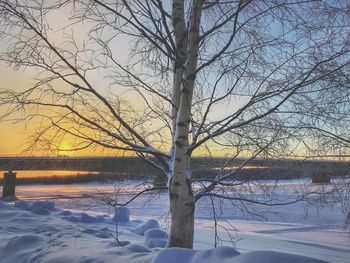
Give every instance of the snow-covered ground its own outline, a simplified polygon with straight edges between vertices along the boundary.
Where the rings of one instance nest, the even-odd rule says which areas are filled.
[[[112,220],[113,212],[96,198],[97,189],[102,192],[111,192],[115,188],[111,185],[86,184],[88,185],[28,186],[17,187],[17,196],[26,202],[17,204],[17,208],[10,204],[0,203],[0,262],[151,262],[226,262],[280,262],[305,262],[298,258],[275,253],[257,252],[262,250],[289,253],[312,257],[330,262],[350,262],[350,239],[347,232],[342,228],[344,219],[339,206],[327,207],[311,207],[307,209],[303,203],[280,207],[256,208],[256,212],[265,216],[269,221],[265,222],[256,220],[259,218],[244,215],[238,208],[226,203],[222,204],[222,211],[219,231],[222,239],[228,240],[230,235],[234,240],[235,249],[224,247],[208,250],[213,247],[214,235],[211,205],[205,200],[199,203],[196,213],[195,248],[201,251],[195,252],[178,249],[162,250],[148,247],[165,244],[166,234],[162,231],[151,232],[143,236],[136,229],[149,219],[156,219],[165,232],[168,222],[168,197],[164,191],[152,196],[146,194],[129,205],[131,213],[129,222],[119,223],[120,240],[130,242],[128,246],[118,247],[113,237],[115,233],[115,225]],[[130,196],[135,182],[128,182],[124,188],[120,189],[119,200],[127,200]],[[39,200],[53,200],[55,207],[46,207],[42,210],[32,203]],[[293,192],[289,191],[279,193],[280,200]],[[225,242],[221,245],[232,246],[231,242]]]

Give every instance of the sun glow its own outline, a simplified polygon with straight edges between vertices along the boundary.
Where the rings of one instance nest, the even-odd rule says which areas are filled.
[[[72,147],[70,143],[66,141],[62,141],[59,146],[58,149],[58,155],[61,156],[67,156],[72,155]]]

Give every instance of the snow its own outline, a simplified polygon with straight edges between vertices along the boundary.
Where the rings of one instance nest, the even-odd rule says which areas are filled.
[[[53,210],[55,207],[55,202],[51,201],[37,201],[32,203],[30,208],[31,210],[35,208],[40,208],[49,210]]]
[[[10,211],[8,210],[12,211],[17,209],[16,208],[10,205],[5,202],[0,200],[0,211]]]
[[[31,250],[37,248],[35,247],[43,246],[45,242],[45,240],[40,236],[38,235],[29,234],[13,238],[12,240],[7,243],[4,249],[6,253],[13,254],[15,254],[18,249],[25,251]]]
[[[223,205],[221,226],[231,230],[227,232],[219,229],[222,238],[228,240],[228,233],[235,238],[234,248],[226,246],[231,242],[224,242],[217,248],[213,249],[214,234],[213,234],[210,208],[206,202],[199,202],[196,213],[195,250],[176,248],[164,248],[168,237],[167,210],[167,193],[161,192],[155,197],[146,195],[125,209],[128,215],[128,220],[123,222],[117,220],[119,233],[117,238],[114,209],[110,210],[93,198],[93,194],[97,187],[104,190],[113,190],[110,185],[88,185],[56,186],[21,186],[17,188],[18,197],[21,201],[6,203],[0,201],[0,263],[24,262],[49,262],[57,263],[74,262],[78,263],[91,262],[160,263],[158,262],[205,263],[254,263],[297,262],[314,263],[319,262],[350,263],[350,238],[342,229],[342,216],[339,206],[310,209],[307,216],[302,212],[306,210],[301,204],[285,207],[279,207],[279,215],[273,209],[269,211],[269,222],[260,222],[253,218],[240,217],[237,209]],[[46,210],[48,214],[34,214],[35,209]],[[126,199],[130,196],[126,193],[120,197]],[[232,226],[237,227],[237,232],[233,231]]]
[[[129,209],[126,207],[116,207],[114,218],[117,222],[121,222],[123,223],[128,222],[130,221],[129,216],[130,218],[130,209]]]
[[[80,218],[81,222],[86,223],[93,223],[104,222],[105,220],[104,216],[91,216],[85,213],[82,213]]]
[[[22,210],[29,210],[31,206],[31,203],[24,201],[17,201],[16,203],[15,201],[14,207],[15,207]]]
[[[234,249],[225,246],[207,250],[192,250],[180,248],[151,249],[157,242],[151,243],[151,248],[142,245],[140,241],[145,237],[133,234],[133,221],[128,225],[129,229],[124,227],[121,237],[130,239],[131,244],[127,241],[121,242],[123,246],[113,241],[112,232],[113,221],[89,220],[98,216],[82,213],[78,225],[72,224],[63,217],[61,209],[52,210],[49,215],[40,216],[17,208],[13,205],[0,201],[0,254],[1,262],[5,263],[22,262],[20,263],[39,262],[55,263],[74,262],[78,263],[89,262],[119,262],[142,263],[173,263],[177,262],[188,263],[212,263],[216,262],[245,263],[268,263],[281,262],[290,263],[294,262],[315,263],[321,263],[322,261],[305,257],[268,251],[253,252],[241,254]],[[146,241],[157,240],[166,240],[168,233],[158,228],[152,228],[144,232]],[[149,220],[142,224],[145,228],[156,225],[157,221]],[[33,208],[47,209],[39,206]],[[24,207],[23,200],[20,207]],[[42,203],[45,208],[47,203]]]
[[[242,254],[238,256],[231,261],[229,262],[236,263],[242,263],[247,262],[254,263],[252,262],[261,263],[281,262],[286,263],[296,263],[294,262],[303,263],[317,263],[326,262],[317,259],[285,253],[270,251],[255,251],[248,253]],[[227,262],[229,261],[224,261]]]
[[[31,207],[31,211],[33,214],[44,215],[49,215],[50,213],[51,212],[47,209],[40,207],[33,207],[32,209]]]
[[[163,230],[155,228],[154,228],[147,230],[144,234],[146,240],[149,239],[156,238],[160,238],[167,239],[168,237],[168,233]]]
[[[72,214],[72,212],[68,210],[65,210],[61,212],[60,215],[67,216],[73,215]]]
[[[227,263],[281,263],[279,262],[288,263],[317,263],[326,262],[317,259],[284,253],[269,251],[256,251],[242,254],[238,253],[235,249],[228,247],[217,247],[219,248],[202,251],[185,249],[181,248],[173,248],[160,251],[151,263],[179,263],[177,262],[186,263],[210,263],[214,262]]]
[[[135,233],[139,235],[144,235],[144,233],[148,230],[153,229],[161,227],[160,226],[157,220],[153,219],[149,219],[151,220],[148,220],[144,223],[140,225],[136,228],[134,230]]]
[[[145,240],[145,245],[150,248],[162,247],[163,248],[166,246],[168,238],[168,233],[163,230],[156,228],[152,228],[144,232]]]
[[[158,238],[153,238],[149,239],[146,239],[145,241],[145,245],[150,248],[158,248],[156,247],[162,248],[166,247],[167,241],[166,239]]]

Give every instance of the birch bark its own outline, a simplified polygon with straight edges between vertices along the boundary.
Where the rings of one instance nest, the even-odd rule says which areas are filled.
[[[176,41],[182,44],[184,35],[187,36],[186,46],[187,46],[185,63],[183,66],[182,72],[181,81],[177,78],[173,83],[179,86],[174,86],[174,94],[180,95],[174,130],[173,151],[169,188],[171,217],[171,226],[168,246],[192,248],[194,235],[194,221],[195,201],[192,190],[190,177],[191,173],[190,168],[190,153],[188,152],[189,144],[189,131],[191,119],[191,109],[193,92],[195,81],[198,55],[199,45],[199,29],[202,6],[202,1],[193,1],[190,14],[187,31],[185,27],[183,12],[183,1],[173,1],[173,21]]]

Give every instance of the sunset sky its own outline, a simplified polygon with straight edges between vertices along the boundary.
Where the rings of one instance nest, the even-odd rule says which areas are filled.
[[[0,156],[25,155],[52,155],[53,153],[33,151],[26,151],[30,142],[30,136],[34,134],[38,125],[32,121],[28,122],[15,120],[15,118],[24,118],[26,114],[17,114],[0,121]],[[41,78],[36,69],[21,67],[18,71],[3,62],[0,62],[0,89],[9,89],[17,91],[21,89],[26,89],[32,87],[35,82]],[[69,6],[51,12],[47,17],[47,21],[51,29],[50,40],[57,45],[61,45],[65,42],[64,35],[62,28],[70,23],[68,19],[72,13],[66,8],[72,8]],[[58,146],[63,150],[54,153],[54,155],[107,155],[114,154],[101,149],[100,151],[95,149],[73,152],[69,151],[71,142],[67,141],[61,141]],[[119,41],[116,47],[120,59],[126,59],[128,54],[128,40],[123,41]],[[84,41],[86,28],[83,26],[75,26],[76,33],[75,36],[76,41],[80,42]],[[105,80],[99,78],[99,73],[93,72],[91,80],[96,83],[103,84],[100,86],[108,86],[101,83]],[[0,105],[0,116],[4,115],[9,107],[6,105]],[[0,49],[5,48],[8,44],[5,39],[0,39]],[[59,30],[60,33],[54,32]]]
[[[21,153],[25,148],[25,143],[29,130],[26,128],[24,123],[17,123],[13,121],[0,121],[0,156],[17,155]],[[12,70],[7,68],[2,64],[0,64],[0,88],[12,88],[21,86],[25,84],[25,72],[15,72]],[[7,107],[0,107],[0,113],[3,114]]]
[[[36,125],[27,121],[15,120],[15,118],[22,118],[26,115],[16,114],[18,115],[13,115],[5,120],[0,122],[0,156],[27,155],[47,155],[47,152],[33,152],[27,150],[30,141],[30,137],[35,131]],[[18,90],[19,88],[28,87],[32,82],[31,78],[38,75],[28,70],[26,71],[21,70],[15,71],[3,64],[0,64],[0,89],[4,88],[8,89]],[[62,155],[90,155],[94,153],[94,150],[84,152],[74,153],[65,150],[70,150],[70,143],[66,141],[61,143],[60,147],[62,150],[57,154]],[[9,106],[4,105],[3,107],[0,107],[0,115],[5,113]],[[99,153],[103,155],[105,153],[101,152]]]
[[[78,57],[78,69],[87,74],[86,78],[91,86],[100,94],[105,98],[109,98],[114,108],[118,108],[118,103],[126,101],[125,105],[121,103],[122,112],[125,113],[123,117],[127,122],[131,119],[137,123],[142,114],[133,116],[128,119],[128,115],[131,115],[138,111],[146,110],[148,114],[154,110],[148,105],[149,100],[156,110],[163,110],[161,116],[169,115],[171,107],[169,103],[165,100],[157,105],[159,97],[144,87],[141,96],[138,92],[138,86],[131,87],[127,81],[127,77],[124,77],[122,81],[117,76],[125,74],[117,65],[123,64],[127,61],[133,72],[135,72],[150,86],[156,85],[156,89],[165,96],[170,97],[172,92],[167,84],[171,83],[172,76],[169,72],[169,76],[163,73],[156,75],[152,71],[152,65],[143,65],[140,61],[137,53],[134,57],[130,56],[130,50],[135,44],[136,40],[131,38],[131,36],[125,37],[124,34],[116,34],[115,29],[107,27],[100,39],[102,43],[108,43],[108,47],[112,54],[112,58],[116,59],[117,63],[113,64],[114,68],[109,65],[111,58],[106,58],[106,54],[103,49],[96,49],[97,43],[93,41],[93,37],[87,38],[87,34],[92,26],[92,22],[87,20],[73,25],[72,28],[68,27],[67,32],[65,26],[72,22],[68,19],[72,12],[72,6],[68,5],[59,10],[53,9],[45,20],[49,26],[47,32],[49,41],[62,50],[68,51],[65,55],[73,61]],[[215,129],[220,130],[220,122],[216,123],[217,120],[221,120],[222,122],[229,117],[247,104],[254,95],[254,89],[262,93],[257,95],[264,97],[264,92],[259,90],[261,87],[268,92],[271,87],[281,87],[281,94],[277,94],[271,98],[267,98],[259,104],[259,100],[250,108],[243,112],[242,119],[250,117],[259,112],[257,109],[254,109],[255,105],[260,110],[264,109],[264,105],[268,108],[278,103],[285,94],[282,90],[283,88],[283,77],[281,79],[281,86],[277,85],[269,87],[268,81],[262,81],[259,84],[254,78],[246,78],[244,74],[233,73],[231,77],[230,73],[220,82],[216,70],[207,70],[204,75],[198,74],[197,79],[200,84],[197,91],[200,95],[195,94],[197,101],[198,108],[192,107],[192,113],[197,114],[199,119],[206,106],[204,102],[208,101],[212,90],[216,89],[216,84],[212,85],[217,81],[219,87],[214,93],[217,92],[216,96],[219,97],[229,90],[237,75],[237,87],[233,86],[235,90],[226,94],[227,100],[221,100],[217,103],[213,103],[206,119],[207,122],[214,123]],[[49,154],[54,155],[111,155],[120,154],[112,150],[104,150],[94,148],[76,152],[71,152],[70,150],[74,142],[66,139],[64,135],[57,140],[53,142],[53,148],[60,149],[54,153],[42,151],[25,151],[29,144],[30,140],[30,136],[35,135],[35,131],[39,126],[36,120],[20,121],[27,115],[18,113],[17,115],[9,117],[6,121],[2,120],[0,123],[0,156],[17,155],[45,155]],[[104,121],[104,127],[110,131],[119,133],[118,122],[110,111],[108,116],[104,114],[109,111],[102,102],[93,95],[84,93],[84,91],[79,90],[79,95],[82,94],[78,99],[71,97],[68,103],[72,103],[78,110],[82,110],[87,118],[100,117],[101,123]],[[40,76],[40,74],[32,68],[24,70],[22,65],[20,70],[16,71],[4,63],[0,62],[0,89],[9,89],[15,91],[32,87],[38,80],[46,79],[50,79],[49,75]],[[151,146],[154,141],[157,149],[159,143],[161,151],[167,152],[171,143],[170,134],[169,130],[162,132],[168,128],[164,124],[163,130],[155,136],[160,125],[159,123],[165,118],[151,116],[148,120],[136,127],[146,134],[151,130],[156,131],[150,136],[152,141]],[[63,101],[56,102],[59,100],[56,95],[63,91],[69,85],[55,79],[49,82],[47,89],[39,91],[43,94],[38,101],[42,102],[42,97],[46,100],[54,100],[53,104],[57,103],[56,105],[61,103],[67,105],[65,99],[67,98],[60,96]],[[115,146],[117,140],[114,140],[113,136],[108,137],[103,131],[99,133],[93,129],[97,126],[88,127],[89,124],[79,126],[81,123],[78,122],[71,124],[73,122],[68,122],[61,124],[65,127],[74,128],[78,126],[89,129],[89,135],[95,133],[94,135],[97,140],[106,140]],[[55,55],[52,56],[52,52],[38,48],[40,54],[44,54],[43,56],[60,70],[64,67],[63,74],[72,73],[67,65],[63,66],[56,61]],[[276,76],[271,73],[271,77],[266,77],[266,79],[272,79],[271,84],[277,82],[281,76],[289,76],[289,70],[294,67],[282,63],[283,66],[277,71]],[[278,65],[284,60],[284,56],[288,57],[288,51],[280,57],[272,55],[280,53],[277,51],[273,51],[275,47],[271,47],[266,53],[265,59],[270,59],[272,63]],[[264,69],[260,73],[260,63],[256,68],[252,66],[252,71],[259,75],[264,76],[271,69]],[[207,146],[208,151],[219,152],[222,156],[225,151],[220,151],[218,142],[215,149]],[[0,105],[0,116],[4,115],[9,106],[5,104]],[[76,76],[78,75],[70,74],[74,76],[71,78],[82,86],[86,85],[83,81]],[[240,68],[240,62],[225,60],[227,62],[232,63],[232,68]],[[235,147],[231,147],[235,142],[231,144],[232,140],[228,139],[229,143],[225,147],[233,152]],[[0,49],[6,48],[7,44],[4,39],[0,39]],[[296,40],[296,49],[304,49],[304,44],[300,43]],[[82,57],[69,56],[75,52],[76,50],[78,54],[83,53]],[[52,116],[50,111],[44,111],[40,114]],[[257,133],[254,127],[250,131],[255,137]],[[292,33],[287,38],[293,39],[296,33]],[[238,45],[245,46],[244,41],[240,42],[238,38]],[[75,86],[73,84],[69,90],[74,93]],[[266,134],[270,134],[268,130],[262,137],[258,139],[265,139]],[[247,58],[247,66],[254,62],[253,59],[251,63]],[[161,79],[167,79],[169,82],[160,82]],[[52,86],[53,95],[48,92]],[[26,57],[27,53],[23,52],[25,53],[18,56]],[[201,98],[200,94],[204,94],[205,99]],[[276,25],[272,24],[271,28],[275,29]],[[166,116],[166,121],[169,122],[170,118]],[[271,37],[280,32],[274,32]],[[60,117],[58,113],[55,117],[59,119]],[[146,96],[147,103],[143,100]],[[150,57],[155,54],[149,53]],[[26,32],[30,37],[30,32]],[[36,42],[31,44],[35,46]],[[207,55],[210,57],[210,51]],[[232,123],[236,120],[234,117]],[[196,152],[197,155],[202,152]],[[11,32],[14,36],[16,33]],[[84,71],[87,67],[89,70]],[[241,59],[246,55],[242,55]],[[204,55],[203,61],[206,59]],[[295,83],[299,82],[295,79]],[[52,122],[48,122],[50,126]],[[239,130],[238,135],[240,132],[245,133]],[[242,152],[247,151],[246,148]],[[24,38],[28,37],[25,34]],[[271,68],[275,67],[272,64]],[[118,81],[123,82],[118,84]],[[206,132],[201,133],[206,135]],[[108,41],[104,42],[106,38]],[[165,142],[158,142],[164,140]],[[131,134],[130,138],[133,139]],[[250,140],[247,135],[248,141]],[[209,41],[209,47],[211,42]],[[98,59],[101,59],[101,63]],[[91,69],[89,63],[91,63]],[[271,72],[275,72],[273,69]],[[143,116],[149,116],[145,114]],[[69,117],[67,120],[71,120]],[[67,134],[67,132],[61,132]],[[233,49],[235,48],[233,44]],[[84,59],[88,61],[87,63]],[[154,139],[157,135],[158,137]]]

